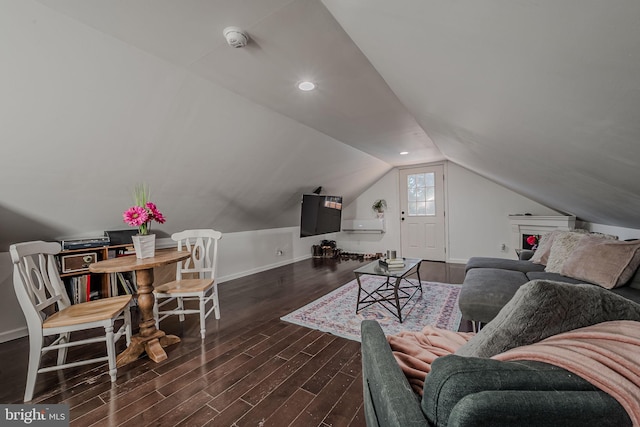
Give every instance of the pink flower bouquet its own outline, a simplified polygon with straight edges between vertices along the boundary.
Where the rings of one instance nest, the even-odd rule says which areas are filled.
[[[165,222],[165,218],[154,203],[148,201],[149,197],[149,190],[147,186],[143,184],[136,186],[134,194],[135,205],[127,209],[123,214],[123,218],[124,222],[133,227],[138,227],[140,236],[149,234],[151,221],[155,221],[161,224]]]

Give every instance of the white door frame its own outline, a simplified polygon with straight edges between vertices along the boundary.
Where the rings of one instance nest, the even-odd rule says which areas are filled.
[[[398,204],[400,207],[398,220],[400,233],[399,232],[400,246],[404,251],[404,244],[402,234],[402,201],[402,195],[399,191],[407,191],[403,188],[406,184],[402,182],[402,170],[435,167],[442,167],[443,172],[442,201],[442,207],[444,215],[443,222],[443,233],[444,257],[443,261],[448,262],[449,258],[448,243],[448,220],[449,216],[447,212],[448,210],[448,183],[446,178],[448,170],[447,166],[449,162],[439,162],[435,163],[409,165],[398,167],[399,190],[398,197]]]

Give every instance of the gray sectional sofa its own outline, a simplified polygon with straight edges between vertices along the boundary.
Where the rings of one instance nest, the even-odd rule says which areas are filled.
[[[361,327],[362,349],[362,371],[364,391],[364,410],[368,426],[421,426],[454,427],[502,426],[533,427],[603,426],[620,427],[633,425],[629,415],[616,399],[579,376],[552,364],[526,360],[502,361],[491,358],[509,350],[535,343],[558,334],[610,321],[640,321],[640,305],[599,286],[539,280],[533,280],[522,286],[494,319],[452,354],[438,357],[432,362],[424,383],[422,398],[415,394],[392,351],[403,352],[402,348],[388,341],[378,323],[371,320],[363,321]],[[425,371],[418,365],[409,364],[412,370]],[[417,355],[412,348],[406,354]],[[631,387],[628,393],[636,393]]]
[[[544,265],[535,264],[527,260],[514,260],[495,258],[473,257],[468,262],[459,302],[460,309],[463,318],[484,324],[490,322],[513,296],[520,287],[531,280],[541,279],[569,283],[590,283],[584,280],[575,279],[556,273],[548,273],[544,271]],[[640,304],[640,274],[637,270],[635,275],[629,281],[626,286],[612,289],[610,291]]]
[[[557,334],[600,323],[619,320],[640,322],[640,244],[594,240],[590,237],[582,241],[574,255],[564,254],[567,261],[562,267],[556,258],[546,264],[524,259],[514,260],[475,257],[469,260],[459,303],[464,318],[487,324],[454,353],[436,358],[426,376],[422,398],[415,394],[394,356],[391,346],[377,322],[365,319],[361,324],[364,409],[367,426],[497,427],[598,426],[624,427],[633,425],[631,419],[618,401],[579,376],[552,364],[525,360],[515,361],[500,361],[490,358],[514,348],[534,343]],[[523,259],[532,254],[524,252]]]
[[[522,285],[532,280],[541,279],[575,284],[580,283],[592,283],[588,281],[565,276],[559,273],[545,271],[545,265],[532,263],[529,259],[532,255],[532,251],[522,251],[520,260],[480,257],[473,257],[467,262],[465,277],[459,300],[459,306],[464,319],[485,324],[492,320]],[[640,273],[637,268],[635,273],[627,283],[622,286],[610,290],[615,293],[640,304]]]

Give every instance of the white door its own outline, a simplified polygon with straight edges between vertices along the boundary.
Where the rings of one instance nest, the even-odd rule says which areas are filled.
[[[402,257],[415,258],[436,261],[445,261],[444,169],[442,165],[436,165],[404,169],[400,170],[401,235]]]

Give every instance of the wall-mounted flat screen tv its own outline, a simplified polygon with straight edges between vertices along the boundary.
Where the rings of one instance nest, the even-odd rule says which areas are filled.
[[[342,197],[338,196],[330,196],[314,194],[304,194],[302,199],[300,237],[306,237],[336,232],[341,230]]]

